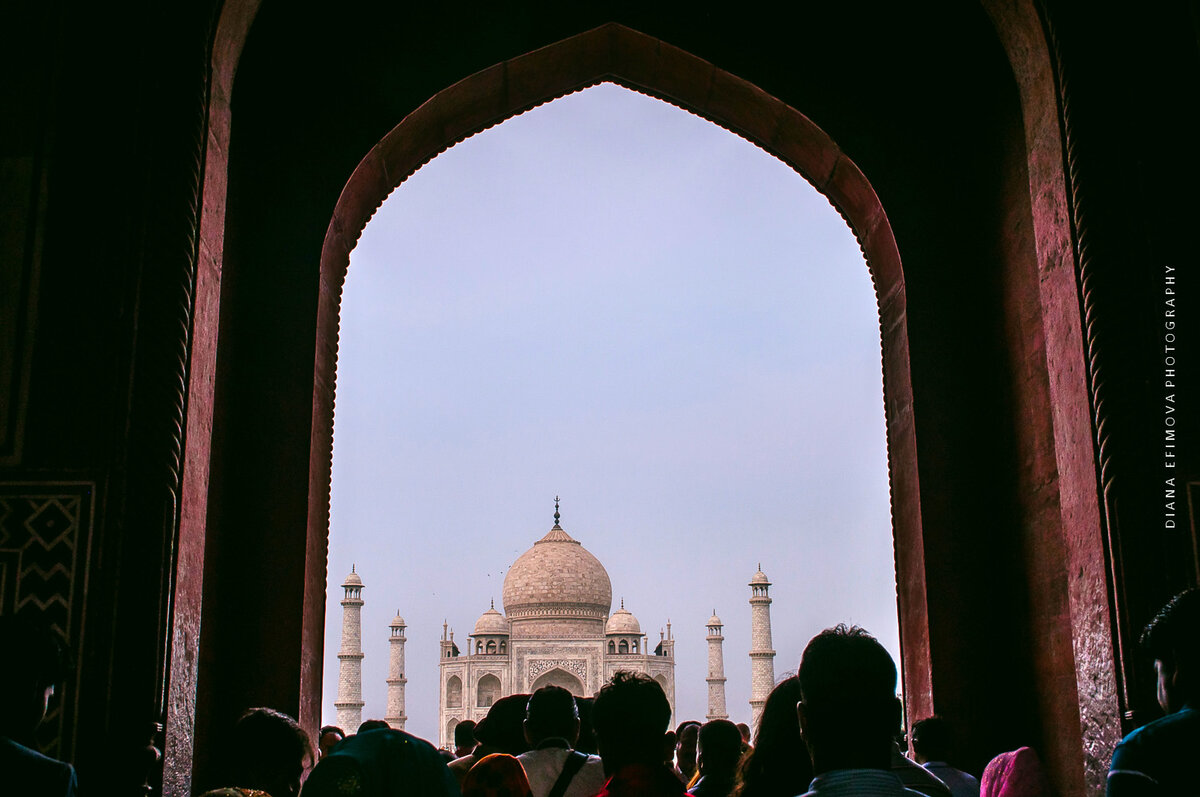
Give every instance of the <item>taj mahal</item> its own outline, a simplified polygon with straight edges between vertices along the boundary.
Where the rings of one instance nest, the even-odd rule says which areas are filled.
[[[675,644],[669,618],[652,647],[637,618],[623,604],[614,612],[610,576],[601,562],[562,528],[556,499],[553,527],[517,558],[505,576],[502,591],[503,614],[493,605],[481,614],[461,648],[447,622],[443,624],[438,670],[440,747],[453,746],[454,729],[461,721],[482,719],[497,699],[513,694],[530,693],[546,685],[560,686],[579,696],[594,695],[615,672],[623,670],[647,674],[661,685],[672,708],[671,724],[675,724]],[[362,721],[362,579],[353,569],[343,583],[343,621],[336,709],[336,723],[351,734]],[[774,684],[774,651],[771,644],[769,581],[760,568],[751,579],[751,708],[755,723]],[[389,625],[389,665],[386,722],[402,730],[407,719],[404,708],[406,624],[398,613]],[[715,612],[707,623],[708,673],[708,719],[726,718],[722,622]]]

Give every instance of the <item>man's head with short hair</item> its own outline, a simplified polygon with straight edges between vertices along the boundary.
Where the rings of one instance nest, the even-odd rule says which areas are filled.
[[[690,720],[680,723],[677,727],[674,740],[676,764],[680,772],[689,778],[694,774],[697,764],[697,754],[698,734],[702,724],[697,721]]]
[[[811,754],[816,774],[843,768],[889,768],[891,746],[900,726],[901,706],[895,693],[897,673],[893,659],[877,640],[862,628],[843,624],[823,631],[809,642],[803,653],[798,675],[801,696],[798,711],[802,734]]]
[[[476,723],[471,720],[466,720],[457,724],[454,731],[454,739],[455,749],[454,754],[459,757],[467,755],[474,749],[477,743],[475,735]]]
[[[717,719],[705,723],[698,732],[697,755],[697,764],[703,776],[721,779],[732,779],[742,754],[743,742],[741,732],[735,724],[726,719]]]
[[[621,767],[630,764],[660,765],[667,755],[667,730],[672,710],[660,683],[643,674],[619,671],[600,689],[593,702],[592,719],[598,748],[606,773],[612,774]]]
[[[378,719],[369,719],[362,722],[357,729],[356,733],[360,734],[376,730],[390,729],[391,725],[384,720]]]
[[[303,773],[314,757],[308,735],[292,717],[270,708],[259,707],[247,710],[236,722],[229,737],[226,752],[226,775],[232,785],[262,790],[278,797],[294,797],[299,794]]]
[[[1171,599],[1147,626],[1139,640],[1143,649],[1153,657],[1158,675],[1158,701],[1165,712],[1172,713],[1182,708],[1184,704],[1200,699],[1200,589],[1193,588],[1180,593]]]
[[[949,725],[942,717],[934,716],[919,721],[913,724],[910,735],[910,746],[913,753],[914,760],[922,764],[932,761],[947,762],[950,758],[952,743],[952,737]]]
[[[549,739],[557,738],[565,740],[569,746],[574,746],[578,738],[580,726],[579,713],[575,698],[567,689],[552,684],[540,688],[531,695],[527,703],[524,730],[526,739],[531,745],[535,746]]]

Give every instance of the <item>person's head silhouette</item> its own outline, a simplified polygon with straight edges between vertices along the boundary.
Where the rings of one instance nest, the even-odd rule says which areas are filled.
[[[669,755],[667,730],[671,713],[670,705],[660,684],[645,674],[620,671],[615,673],[611,681],[603,686],[594,699],[592,710],[592,718],[597,746],[604,765],[605,772],[611,774],[628,764],[644,764],[660,766]]]
[[[697,765],[703,777],[732,781],[742,754],[743,744],[741,733],[737,726],[727,719],[716,719],[706,723],[699,729],[697,749]]]
[[[275,797],[295,797],[299,795],[304,771],[313,761],[313,751],[308,735],[292,717],[270,708],[258,707],[247,710],[235,723],[227,739],[224,766],[228,785],[265,791]]]
[[[1196,704],[1200,699],[1200,589],[1193,588],[1180,593],[1171,599],[1145,628],[1140,640],[1141,646],[1154,658],[1157,675],[1157,696],[1159,704],[1166,713],[1174,713],[1188,703]]]
[[[534,747],[549,739],[561,739],[572,748],[577,742],[580,726],[578,707],[574,697],[568,690],[558,686],[550,685],[538,689],[529,698],[523,727],[526,740]]]
[[[862,768],[888,769],[894,737],[900,729],[901,705],[896,693],[897,670],[891,656],[874,637],[861,628],[840,625],[817,634],[804,649],[798,675],[801,697],[797,708],[802,734],[812,757],[814,771],[817,775],[830,770]]]

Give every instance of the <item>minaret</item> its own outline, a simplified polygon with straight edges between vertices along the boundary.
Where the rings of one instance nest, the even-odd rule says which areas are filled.
[[[390,638],[389,676],[387,680],[387,714],[384,720],[394,729],[403,730],[406,722],[405,707],[405,687],[407,680],[404,675],[405,663],[405,623],[399,611],[390,625]]]
[[[749,601],[751,608],[751,648],[750,652],[752,677],[750,705],[752,709],[752,722],[756,727],[766,701],[774,686],[774,661],[775,651],[772,647],[772,639],[770,619],[770,605],[772,601],[768,594],[771,583],[761,569],[761,564],[749,584],[753,593]]]
[[[342,586],[345,592],[343,602],[342,644],[338,656],[340,664],[337,699],[335,704],[337,724],[349,734],[355,733],[362,720],[362,661],[364,656],[361,646],[361,611],[363,604],[361,595],[364,584],[353,567]]]
[[[708,647],[708,710],[705,720],[727,719],[725,687],[726,681],[723,664],[723,624],[713,609],[713,614],[707,623],[708,633],[707,637]]]

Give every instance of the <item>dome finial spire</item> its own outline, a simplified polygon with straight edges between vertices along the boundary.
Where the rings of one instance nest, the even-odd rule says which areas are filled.
[[[554,528],[560,528],[559,496],[555,495]]]
[[[493,597],[490,601],[490,607],[493,611],[494,609],[494,599]]]
[[[625,609],[623,596],[620,602],[621,611]]]

